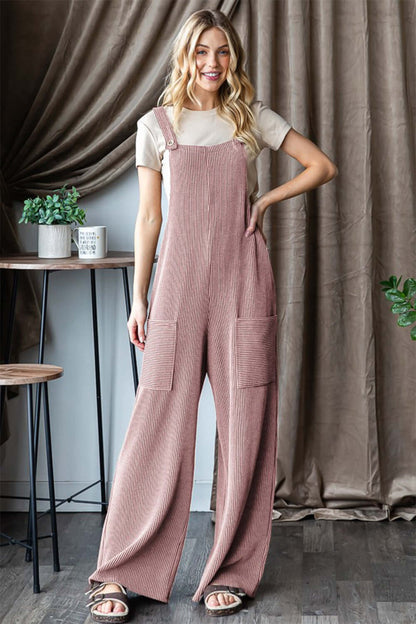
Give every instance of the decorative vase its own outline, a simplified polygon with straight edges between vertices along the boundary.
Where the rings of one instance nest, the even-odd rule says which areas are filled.
[[[63,258],[71,256],[71,228],[70,224],[50,224],[38,224],[38,257],[45,258]]]

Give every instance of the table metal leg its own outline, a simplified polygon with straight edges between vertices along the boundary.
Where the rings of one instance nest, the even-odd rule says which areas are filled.
[[[107,508],[105,482],[104,451],[102,415],[101,396],[100,368],[99,355],[98,333],[97,312],[95,269],[90,269],[91,283],[91,295],[92,307],[93,329],[94,350],[95,368],[96,389],[97,407],[97,418],[98,432],[99,452],[100,474],[101,496],[101,509],[102,513],[106,513]]]
[[[41,321],[38,357],[38,363],[43,365],[44,359],[44,354],[45,332],[46,322],[47,306],[49,283],[49,270],[44,270],[43,275],[42,300]],[[38,443],[39,437],[40,409],[41,403],[42,383],[36,385],[36,407],[35,430],[35,466],[37,466]]]
[[[29,450],[30,487],[30,506],[29,517],[31,525],[31,547],[33,554],[33,593],[40,593],[39,572],[38,547],[37,522],[37,509],[36,486],[34,440],[32,405],[32,389],[31,384],[27,384],[27,416],[28,428]]]
[[[122,272],[123,276],[123,280],[125,299],[126,312],[128,321],[131,311],[130,295],[129,286],[127,267],[121,267]],[[136,355],[135,349],[135,345],[129,340],[131,357],[133,378],[134,386],[135,393],[137,393],[138,381],[138,375]]]
[[[44,357],[45,328],[46,324],[47,304],[49,280],[49,270],[44,270],[43,275],[42,297],[41,320],[38,354],[38,363],[43,365]],[[36,384],[36,392],[35,427],[34,431],[35,445],[35,466],[37,466],[38,443],[39,439],[39,432],[40,410],[41,402],[42,384]]]
[[[45,438],[48,474],[49,493],[50,509],[51,533],[53,551],[54,571],[60,571],[58,541],[58,536],[56,514],[55,492],[53,466],[52,449],[50,425],[50,417],[49,406],[48,387],[47,382],[43,382],[44,390],[44,422]]]
[[[41,321],[38,354],[38,363],[43,365],[44,355],[45,329],[46,323],[47,307],[49,280],[49,275],[50,271],[46,269],[43,272],[42,299],[41,314]],[[42,387],[42,384],[36,384],[35,416],[34,427],[34,465],[35,479],[36,481],[39,434],[40,411]],[[31,549],[26,549],[25,560],[30,562],[32,553]],[[29,541],[30,539],[32,525],[29,518],[27,530],[27,535]]]

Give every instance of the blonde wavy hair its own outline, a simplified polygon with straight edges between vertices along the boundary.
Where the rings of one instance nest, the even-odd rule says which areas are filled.
[[[227,40],[230,52],[230,61],[226,79],[220,87],[218,93],[218,115],[231,122],[234,127],[233,137],[237,138],[246,144],[250,152],[255,156],[261,151],[256,138],[257,129],[255,117],[250,107],[254,96],[255,90],[243,68],[245,61],[245,53],[239,36],[226,15],[222,11],[205,9],[192,13],[187,19],[174,39],[164,89],[158,99],[158,105],[173,106],[173,127],[176,133],[178,129],[180,115],[185,102],[188,98],[195,103],[202,105],[193,92],[197,74],[196,61],[196,47],[201,34],[207,29],[214,27],[220,28],[224,33]]]

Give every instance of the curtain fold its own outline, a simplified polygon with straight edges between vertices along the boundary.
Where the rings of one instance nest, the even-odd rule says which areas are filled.
[[[12,230],[11,202],[70,182],[85,196],[105,186],[134,164],[134,143],[137,119],[154,105],[164,83],[170,47],[178,28],[190,13],[201,8],[219,8],[229,16],[239,32],[247,53],[247,71],[256,88],[256,95],[320,147],[338,165],[339,175],[326,185],[268,208],[264,224],[276,280],[279,322],[279,398],[278,461],[274,516],[277,521],[297,520],[309,514],[317,518],[374,520],[416,517],[416,465],[415,382],[416,347],[407,330],[398,327],[378,282],[393,274],[416,278],[416,222],[415,153],[416,85],[414,69],[416,6],[414,0],[235,0],[225,2],[113,0],[10,1],[2,1],[2,135],[1,160],[5,191],[1,205],[2,255],[17,249],[18,241]],[[304,168],[282,152],[263,151],[258,160],[259,186],[262,193],[292,178]],[[29,322],[18,309],[16,334],[24,324],[33,330],[26,338],[26,348],[37,343],[39,309],[27,275],[24,295],[34,320]],[[216,462],[210,507],[215,511]]]

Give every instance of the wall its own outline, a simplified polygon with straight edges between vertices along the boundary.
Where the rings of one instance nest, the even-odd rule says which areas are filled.
[[[89,271],[62,271],[50,274],[44,362],[64,367],[64,377],[49,383],[49,390],[54,459],[54,473],[57,498],[63,499],[99,479],[99,464],[96,419],[95,377]],[[110,488],[115,467],[134,404],[134,391],[121,270],[96,270],[102,402],[106,470]],[[87,225],[104,224],[109,227],[109,250],[134,250],[134,229],[139,199],[139,186],[135,165],[124,174],[99,192],[81,199],[81,205],[87,211]],[[2,495],[29,495],[29,487],[26,412],[26,393],[23,388],[18,397],[8,402],[8,408],[11,437],[0,448]],[[191,511],[209,511],[214,457],[215,427],[215,409],[210,385],[206,377],[199,405],[194,482]],[[47,475],[42,422],[39,451],[37,497],[47,497]],[[19,224],[23,248],[28,251],[37,251],[37,225]],[[100,505],[80,503],[63,503],[57,511],[100,511]],[[10,499],[0,499],[1,509],[11,511],[27,511],[28,502]],[[20,362],[38,362],[38,346],[21,353]],[[98,484],[77,497],[81,500],[99,500],[100,492]],[[164,194],[162,204],[164,219],[156,253],[158,254],[166,221],[166,198]],[[43,271],[35,271],[34,275],[37,291],[41,293]],[[15,222],[21,217],[22,203],[15,203]],[[138,371],[140,376],[142,353],[136,348]],[[133,268],[128,268],[131,294],[133,284]],[[47,509],[46,502],[38,501],[39,510]]]

